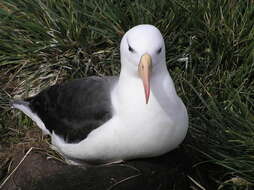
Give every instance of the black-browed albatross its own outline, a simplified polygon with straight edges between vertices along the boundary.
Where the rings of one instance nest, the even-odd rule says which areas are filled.
[[[184,104],[177,94],[172,80],[166,67],[165,48],[163,37],[158,29],[151,25],[138,25],[129,30],[122,38],[120,47],[121,61],[121,71],[119,77],[90,77],[52,86],[41,92],[37,95],[23,100],[14,100],[12,106],[22,111],[34,121],[42,130],[46,134],[50,134],[53,147],[69,160],[80,160],[90,163],[108,163],[137,158],[152,157],[164,154],[175,148],[182,142],[186,135],[188,127],[188,115]]]

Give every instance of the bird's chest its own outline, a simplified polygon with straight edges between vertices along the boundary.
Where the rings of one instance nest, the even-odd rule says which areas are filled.
[[[161,128],[165,127],[169,125],[173,122],[170,118],[168,114],[165,110],[165,107],[167,107],[167,100],[165,96],[163,99],[158,100],[151,90],[150,99],[147,105],[145,101],[144,90],[141,85],[141,87],[134,88],[130,91],[126,91],[119,96],[115,98],[115,104],[114,109],[115,113],[120,120],[124,121],[123,126],[130,128],[134,127],[136,132],[138,131],[137,127],[143,130],[153,130],[154,127]],[[163,103],[164,101],[164,105],[162,105]]]
[[[160,138],[162,139],[163,137],[168,138],[168,134],[173,130],[175,121],[173,117],[170,116],[169,111],[173,107],[169,97],[166,91],[160,83],[155,84],[151,82],[151,91],[149,100],[147,105],[146,103],[144,90],[143,86],[142,81],[135,81],[135,83],[127,83],[121,88],[115,88],[112,94],[112,103],[115,117],[117,122],[116,123],[117,132],[121,138],[127,138],[131,137],[135,142],[134,138],[140,142],[142,142],[142,137],[150,137],[155,139]]]
[[[119,105],[115,117],[115,129],[114,134],[117,134],[115,142],[122,142],[122,143],[126,150],[130,150],[134,155],[142,156],[149,155],[157,155],[168,149],[171,140],[170,136],[175,127],[173,119],[168,115],[160,104],[156,99],[152,92],[148,104],[146,104],[144,98],[133,98],[130,100]],[[118,145],[115,146],[118,147]]]
[[[123,111],[122,109],[120,113],[119,111],[119,117],[131,124],[134,125],[142,126],[146,125],[149,126],[156,125],[160,123],[164,123],[169,121],[169,117],[165,111],[163,109],[159,103],[153,102],[154,101],[152,97],[151,96],[149,104],[145,104],[144,100],[142,101],[133,101],[133,103],[126,105],[123,106]]]

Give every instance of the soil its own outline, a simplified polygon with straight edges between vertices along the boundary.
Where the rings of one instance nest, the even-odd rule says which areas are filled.
[[[41,151],[38,149],[31,150],[24,158],[24,153],[20,153],[13,161],[13,169],[24,159],[17,169],[9,178],[2,188],[4,190],[32,190],[36,189],[43,190],[49,189],[60,190],[77,190],[81,189],[88,190],[124,190],[143,189],[152,190],[189,189],[190,185],[190,180],[186,177],[191,170],[188,156],[183,154],[182,150],[176,150],[171,152],[166,155],[160,157],[138,160],[134,160],[123,163],[104,166],[91,167],[87,167],[68,165],[54,158],[49,159],[45,151]]]

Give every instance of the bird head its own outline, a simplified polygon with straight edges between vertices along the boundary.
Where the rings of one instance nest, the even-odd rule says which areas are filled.
[[[138,77],[142,80],[144,88],[146,103],[147,104],[149,100],[150,90],[150,81],[153,76],[162,70],[166,67],[165,56],[165,47],[163,38],[159,30],[155,26],[149,25],[139,25],[132,28],[126,32],[121,41],[120,49],[121,59],[121,66],[123,71],[128,72],[129,77],[130,76]]]

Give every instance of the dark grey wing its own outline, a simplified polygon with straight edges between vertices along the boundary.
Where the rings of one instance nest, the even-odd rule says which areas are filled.
[[[65,84],[55,85],[41,92],[37,95],[31,98],[26,99],[29,103],[30,109],[38,115],[50,132],[54,131],[54,133],[64,138],[65,142],[71,143],[78,142],[84,139],[90,132],[109,120],[112,116],[111,96],[110,95],[112,88],[116,81],[117,77],[89,77],[85,79],[74,80]]]

